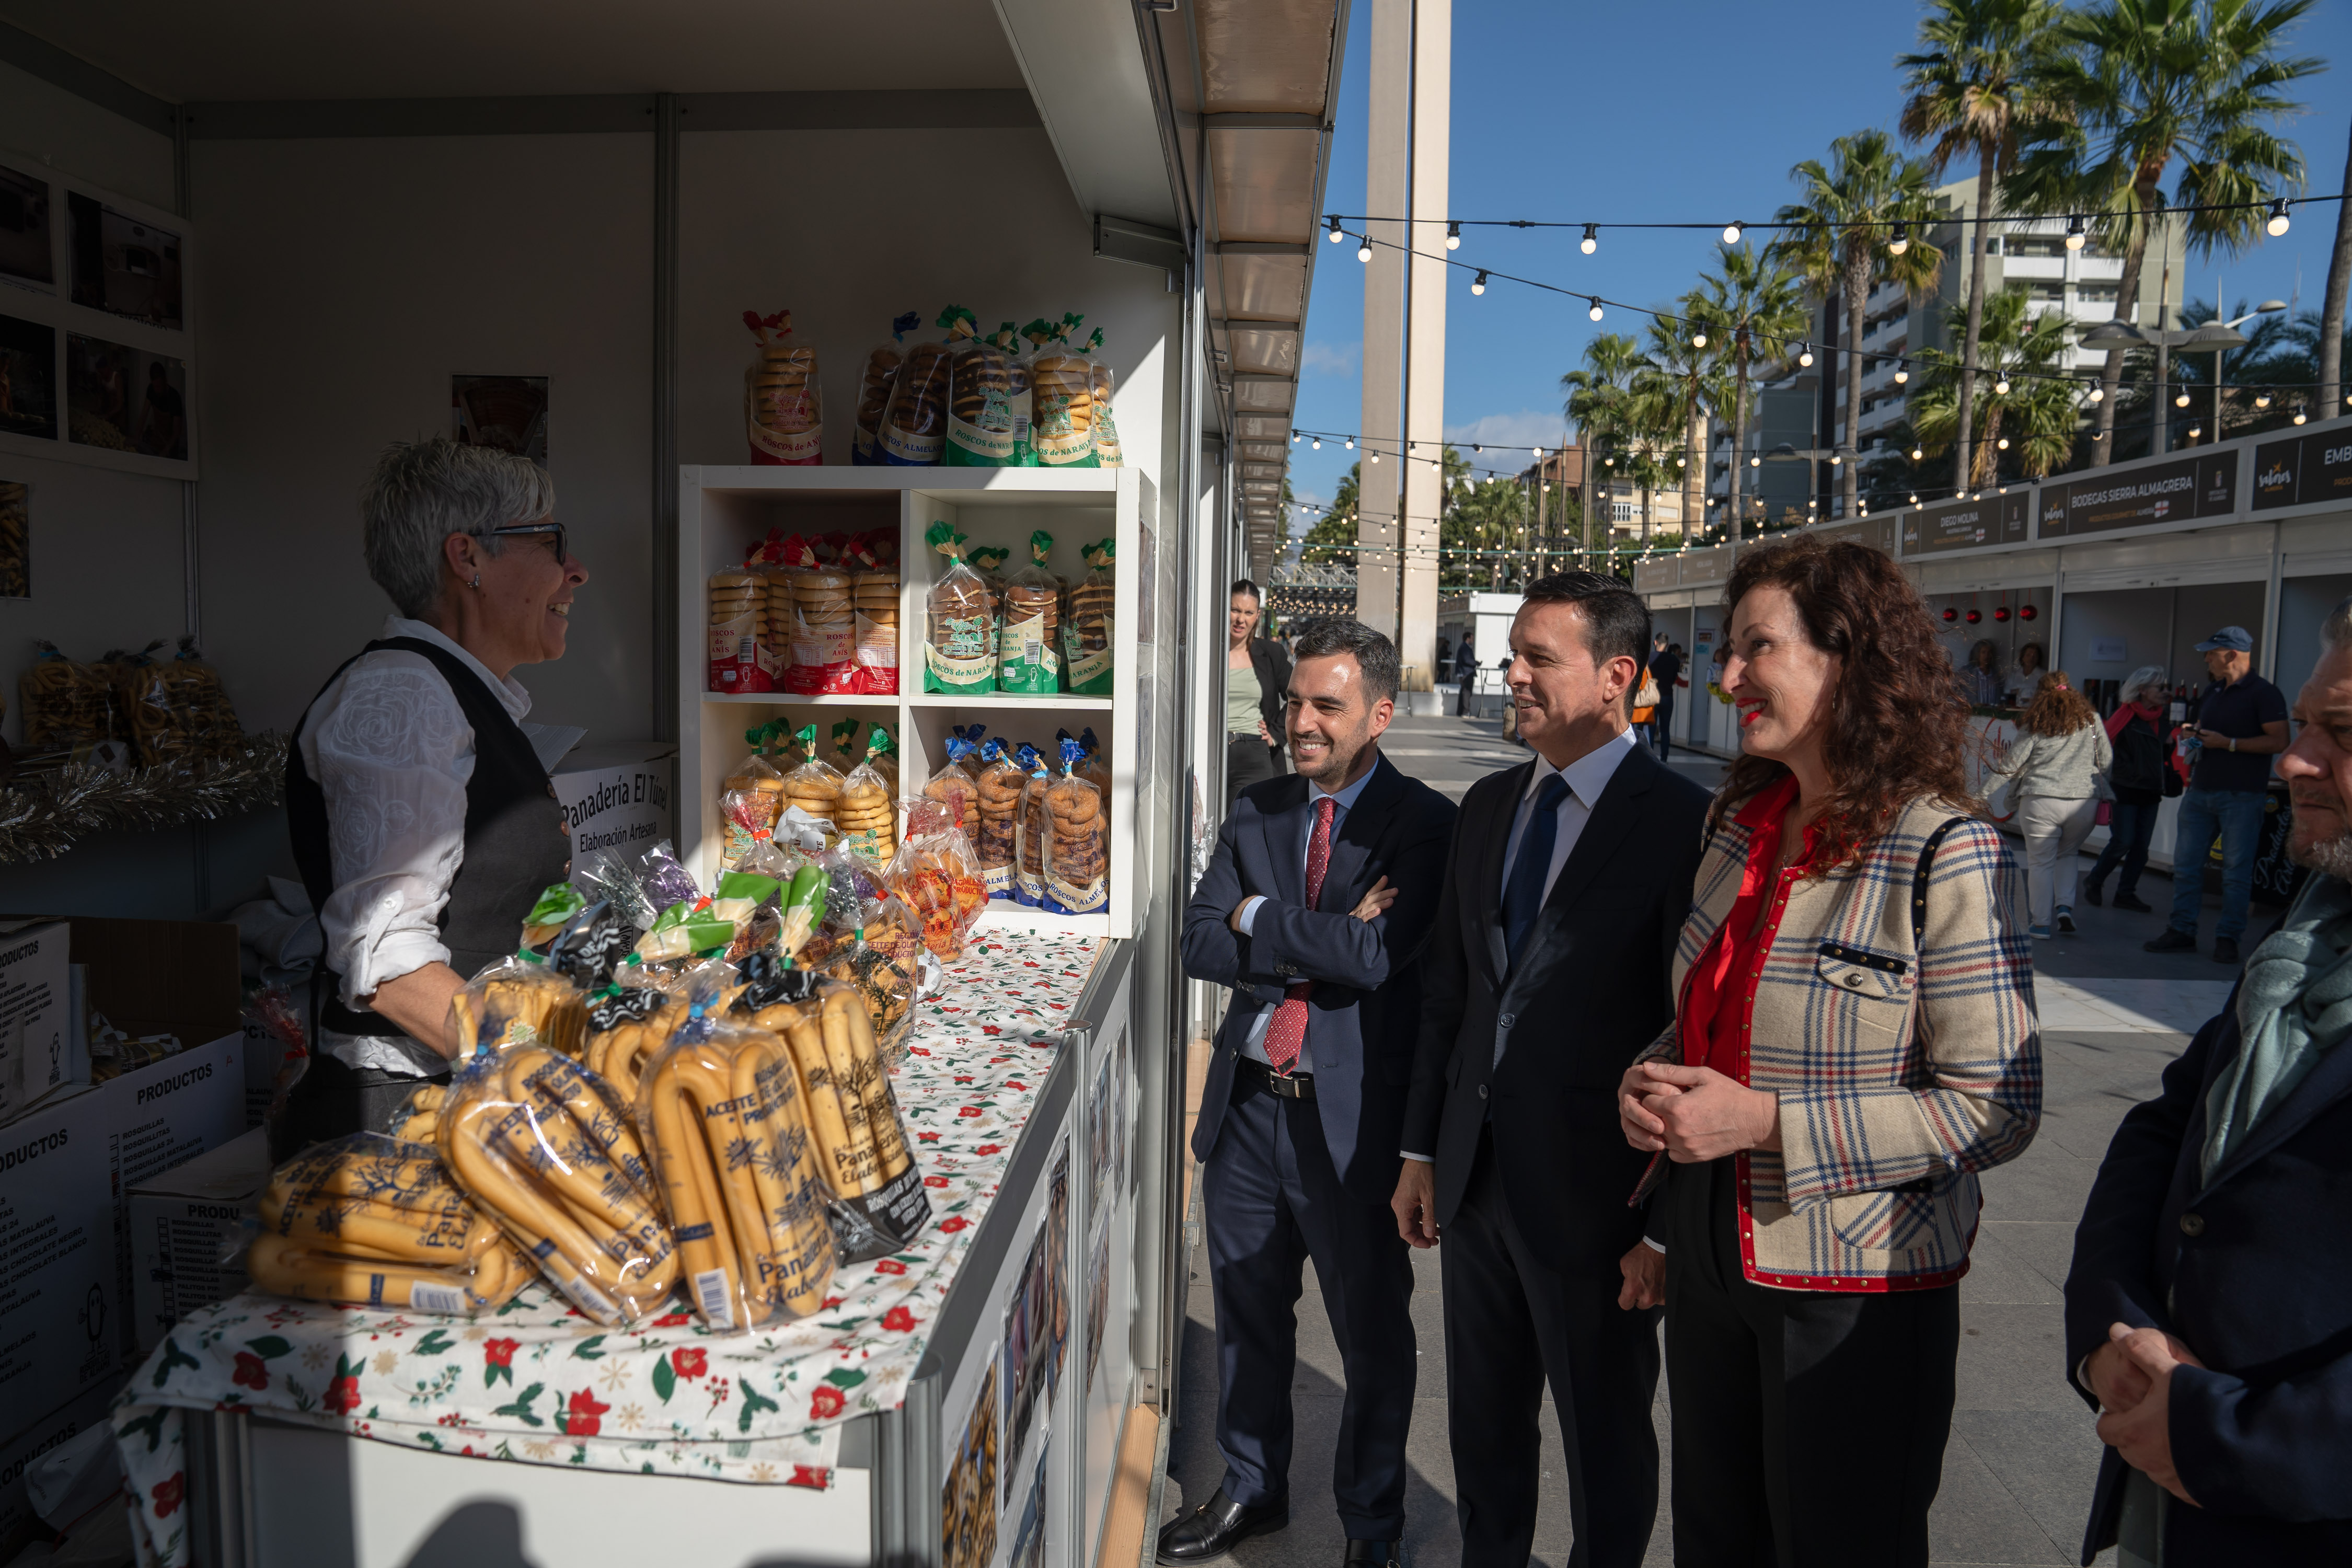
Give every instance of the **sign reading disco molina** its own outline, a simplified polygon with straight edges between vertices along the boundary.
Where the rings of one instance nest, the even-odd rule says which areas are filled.
[[[2238,452],[2231,450],[2120,472],[2096,474],[2063,484],[2045,484],[2040,491],[2040,537],[2046,539],[2142,528],[2187,520],[2228,516],[2235,510]]]
[[[1903,553],[1907,557],[1987,545],[2024,542],[2028,539],[2032,505],[2032,491],[2021,483],[2007,493],[1928,506],[1903,515]]]
[[[2253,468],[2253,510],[2261,510],[2315,502],[2352,501],[2352,430],[2341,428],[2257,445]]]

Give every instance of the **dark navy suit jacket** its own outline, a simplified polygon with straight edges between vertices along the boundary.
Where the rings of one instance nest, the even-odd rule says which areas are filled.
[[[1232,987],[1234,994],[1208,1068],[1192,1142],[1195,1158],[1206,1162],[1216,1145],[1241,1049],[1261,1003],[1278,1003],[1293,980],[1315,980],[1302,1058],[1292,1070],[1314,1076],[1317,1110],[1337,1172],[1349,1190],[1366,1202],[1386,1205],[1395,1189],[1405,1096],[1421,1010],[1420,952],[1433,924],[1456,808],[1444,795],[1403,773],[1382,756],[1361,794],[1336,827],[1320,897],[1314,910],[1306,908],[1304,853],[1314,816],[1307,779],[1289,774],[1244,789],[1220,831],[1218,847],[1186,910],[1182,945],[1183,967],[1190,977]],[[1400,895],[1385,914],[1366,924],[1349,912],[1383,875]],[[1251,895],[1266,895],[1245,937],[1226,923],[1235,906]]]
[[[2200,1507],[2172,1506],[2166,1550],[2171,1568],[2212,1564],[2352,1563],[2352,1041],[2336,1046],[2208,1182],[2200,1176],[2209,1089],[2241,1048],[2235,996],[2164,1072],[2160,1096],[2130,1110],[2112,1140],[2080,1221],[2066,1290],[2066,1375],[2121,1322],[2173,1332],[2206,1364],[2172,1373],[2168,1426],[2174,1465]],[[2115,1541],[2126,1466],[2112,1448],[2105,1453],[2082,1561]]]

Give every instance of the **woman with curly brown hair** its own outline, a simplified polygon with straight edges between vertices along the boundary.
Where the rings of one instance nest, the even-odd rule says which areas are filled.
[[[2012,780],[2017,823],[2025,840],[2030,933],[2035,940],[2076,933],[2073,907],[2080,881],[2079,852],[2095,823],[2097,803],[2109,795],[2104,771],[2113,759],[2112,745],[2091,704],[2074,690],[2063,670],[2048,674],[2019,721],[2019,737],[2009,745],[1995,771]]]
[[[1648,1239],[1664,1252],[1676,1562],[1685,1564],[1922,1564],[1955,1393],[1958,1296],[1981,1205],[1977,1173],[2021,1153],[2038,1125],[2042,1079],[2027,942],[2015,917],[2017,874],[2000,835],[1969,799],[1962,765],[1966,715],[1926,607],[1890,558],[1866,546],[1803,535],[1744,554],[1727,584],[1729,653],[1722,682],[1737,710],[1743,751],[1717,799],[1675,962],[1677,1019],[1622,1078],[1618,1109],[1628,1142],[1650,1152]]]

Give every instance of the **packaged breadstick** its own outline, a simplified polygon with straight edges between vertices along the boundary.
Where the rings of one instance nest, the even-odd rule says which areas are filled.
[[[1018,432],[1013,406],[1015,343],[1013,323],[1006,321],[996,332],[951,350],[950,426],[944,461],[948,467],[1013,467]],[[950,308],[961,319],[950,332],[974,331],[970,311]]]
[[[632,1110],[603,1079],[581,1064],[537,1045],[520,1045],[504,1051],[473,1054],[457,1066],[436,1127],[438,1152],[459,1188],[496,1220],[521,1252],[538,1259],[541,1270],[583,1314],[607,1326],[655,1315],[677,1282],[677,1260]]]
[[[893,319],[891,338],[875,347],[867,356],[862,374],[854,423],[851,466],[879,466],[877,436],[892,386],[905,357],[904,337],[919,325],[919,313],[909,310]]]
[[[1000,690],[1033,695],[1052,694],[1059,689],[1061,661],[1057,637],[1059,583],[1045,564],[1054,544],[1050,533],[1034,530],[1029,539],[1030,565],[1006,578],[997,666],[997,685]]]
[[[111,692],[105,673],[97,667],[68,659],[52,642],[37,642],[37,657],[20,678],[19,695],[25,748],[29,751],[79,750],[106,741],[110,733]]]
[[[878,435],[877,446],[882,466],[937,466],[940,461],[949,416],[949,360],[947,347],[940,342],[923,342],[909,350],[893,384]]]
[[[803,726],[798,733],[810,758],[785,776],[786,816],[797,813],[802,821],[822,823],[827,830],[828,842],[838,832],[836,818],[844,780],[842,773],[816,755],[816,729],[814,724]]]
[[[793,345],[791,312],[783,310],[766,317],[747,310],[742,316],[759,345],[755,360],[746,372],[746,413],[751,461],[755,465],[814,466],[822,464],[823,411],[816,353],[812,347]]]
[[[1052,347],[1032,361],[1033,439],[1040,466],[1051,468],[1092,468],[1099,466],[1095,448],[1091,362],[1082,350],[1072,345],[1069,337],[1084,318],[1066,312],[1055,329]]]
[[[1026,775],[1016,819],[1016,864],[1012,894],[1017,902],[1035,909],[1044,907],[1045,880],[1045,844],[1051,826],[1045,795],[1053,779],[1043,756],[1024,742],[1015,757]]]
[[[713,574],[709,584],[709,668],[707,689],[716,692],[769,691],[774,689],[772,680],[757,658],[768,589],[764,574],[743,567],[730,567]]]
[[[1114,692],[1114,677],[1116,585],[1114,569],[1114,541],[1106,537],[1082,552],[1091,570],[1070,588],[1070,611],[1064,633],[1069,690],[1076,694],[1109,696]]]
[[[1061,743],[1062,774],[1044,790],[1047,833],[1044,841],[1043,908],[1065,915],[1092,913],[1108,909],[1108,795],[1077,771],[1086,755],[1082,742],[1066,738]]]
[[[173,707],[183,715],[198,751],[209,754],[243,738],[243,731],[216,671],[197,650],[194,634],[181,637],[178,652],[165,668]]]
[[[1123,468],[1123,454],[1113,412],[1113,372],[1100,353],[1104,336],[1098,328],[1091,334],[1087,343],[1092,367],[1091,380],[1096,449],[1099,466],[1105,468]]]
[[[686,1005],[665,988],[650,985],[624,986],[615,983],[592,998],[588,1013],[589,1027],[583,1057],[585,1065],[610,1086],[616,1097],[634,1106],[644,1069],[686,1017]]]
[[[1013,899],[1016,854],[1016,822],[1027,773],[1011,758],[1002,739],[991,738],[982,747],[982,765],[977,777],[979,828],[973,843],[990,897]]]
[[[962,560],[962,541],[949,523],[936,521],[926,532],[926,542],[950,564],[927,595],[924,690],[933,692],[988,692],[995,688],[995,630],[985,584]]]
[[[567,980],[586,997],[603,992],[632,952],[642,931],[609,900],[600,899],[584,906],[546,945],[547,969]]]
[[[272,1295],[439,1315],[455,1315],[505,1305],[537,1270],[452,1180],[432,1143],[360,1131],[307,1148],[273,1172],[258,1206],[258,1230],[247,1246],[244,1265],[255,1288]],[[437,1121],[440,1086],[430,1086],[434,1103],[411,1109],[403,1124],[429,1131]]]
[[[580,1055],[585,1033],[585,1005],[583,993],[532,955],[518,954],[488,963],[449,1000],[449,1027],[463,1054],[506,1049],[523,1045],[540,1044],[572,1058]]]

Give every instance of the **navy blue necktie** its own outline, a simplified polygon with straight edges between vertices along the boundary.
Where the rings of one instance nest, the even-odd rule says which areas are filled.
[[[1532,811],[1505,885],[1502,908],[1509,964],[1515,969],[1541,910],[1558,831],[1557,807],[1569,791],[1563,778],[1556,773],[1546,779],[1536,796]]]

